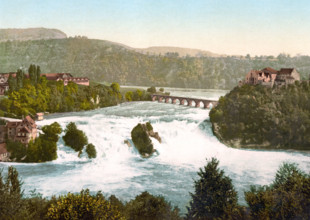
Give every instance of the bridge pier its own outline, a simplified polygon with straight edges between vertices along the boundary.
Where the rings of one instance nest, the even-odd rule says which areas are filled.
[[[200,107],[200,101],[196,101],[195,103],[195,107],[198,108]]]
[[[177,99],[172,99],[172,104],[176,104]]]
[[[165,99],[165,103],[169,103],[169,98],[166,97]]]
[[[164,97],[159,97],[158,100],[158,102],[162,102],[163,98]]]
[[[192,106],[192,101],[194,101],[190,99],[186,101],[188,102],[187,106]]]
[[[156,101],[157,96],[152,96],[152,101]]]

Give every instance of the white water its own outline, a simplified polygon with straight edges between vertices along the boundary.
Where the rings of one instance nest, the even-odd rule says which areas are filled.
[[[220,162],[220,168],[224,169],[226,174],[231,177],[239,195],[239,202],[244,204],[244,191],[249,189],[250,185],[257,184],[262,185],[271,183],[279,166],[284,162],[297,162],[302,170],[309,172],[310,168],[310,153],[287,151],[272,151],[242,150],[229,148],[222,144],[213,136],[208,118],[209,110],[199,109],[176,105],[153,102],[134,102],[88,112],[59,114],[51,116],[47,119],[37,123],[41,125],[52,124],[55,120],[64,128],[69,122],[73,121],[87,134],[89,141],[95,145],[97,150],[97,158],[92,160],[87,159],[85,155],[81,158],[77,158],[77,153],[64,145],[61,139],[58,144],[58,159],[52,162],[36,164],[0,163],[0,168],[14,165],[18,170],[20,175],[24,182],[24,187],[26,195],[31,190],[35,189],[44,196],[58,195],[69,192],[78,192],[83,188],[88,188],[93,192],[101,190],[108,196],[114,194],[123,201],[128,201],[145,190],[155,195],[162,195],[174,205],[180,206],[183,214],[190,199],[189,192],[193,192],[193,179],[197,179],[197,170],[206,164],[206,158],[216,157]],[[148,159],[142,159],[135,150],[124,144],[124,140],[129,139],[131,130],[137,123],[151,121],[155,131],[159,132],[164,143],[160,144],[154,139],[155,148],[159,151],[159,155]],[[221,93],[217,91],[207,91],[205,98],[218,97]],[[181,90],[180,93],[173,95],[182,95]]]

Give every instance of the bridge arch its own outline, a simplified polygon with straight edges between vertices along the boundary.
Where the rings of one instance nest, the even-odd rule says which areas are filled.
[[[152,97],[152,101],[154,101],[158,100],[158,102],[166,103],[179,104],[179,105],[192,106],[198,108],[202,107],[206,109],[207,108],[211,108],[217,105],[218,102],[217,101],[201,99],[184,97],[173,96],[163,95],[158,95],[154,94],[150,97]]]

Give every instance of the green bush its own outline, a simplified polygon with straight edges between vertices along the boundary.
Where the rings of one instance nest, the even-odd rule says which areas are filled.
[[[147,92],[152,93],[156,93],[156,88],[153,86],[149,88],[148,87]]]
[[[96,158],[97,154],[96,149],[94,145],[90,143],[90,145],[89,143],[86,147],[86,152],[88,156],[88,158]]]
[[[126,204],[126,218],[129,220],[164,220],[162,219],[176,220],[181,219],[179,216],[179,209],[175,207],[173,209],[170,203],[166,202],[164,198],[160,196],[154,196],[148,193],[149,192],[144,192],[139,195],[133,200]]]
[[[52,204],[48,210],[47,217],[50,219],[102,219],[109,220],[126,219],[121,216],[120,212],[107,201],[104,198],[100,192],[95,196],[90,195],[89,190],[83,190],[78,194],[73,194],[69,193],[65,196],[60,196],[56,204]]]
[[[78,152],[80,152],[82,151],[84,146],[88,144],[88,139],[84,132],[78,129],[77,128],[75,123],[74,122],[70,122],[66,127],[65,131],[65,135],[63,137],[65,144],[73,149]]]
[[[284,163],[278,170],[274,182],[270,186],[256,187],[252,186],[250,191],[245,192],[245,198],[250,210],[250,215],[255,219],[310,219],[310,214],[309,210],[310,206],[310,176],[301,172],[295,164],[288,164]]]

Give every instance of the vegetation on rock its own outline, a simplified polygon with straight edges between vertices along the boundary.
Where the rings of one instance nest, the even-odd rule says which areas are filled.
[[[274,148],[291,149],[297,149],[310,150],[310,87],[309,82],[304,81],[302,82],[297,82],[286,87],[274,88],[269,88],[258,85],[257,86],[245,85],[241,87],[236,87],[229,93],[225,97],[221,97],[217,106],[210,111],[210,119],[214,134],[223,142],[229,146],[236,147],[276,149]]]
[[[86,147],[86,152],[88,156],[88,158],[96,158],[97,154],[95,147],[93,144],[89,143]]]
[[[77,152],[81,153],[82,149],[83,151],[84,146],[88,144],[88,139],[84,132],[81,130],[79,130],[74,122],[70,122],[66,127],[65,131],[65,135],[63,137],[65,144],[66,145],[70,147]]]
[[[143,125],[139,123],[139,124],[132,129],[131,133],[131,137],[134,144],[137,149],[141,155],[147,155],[145,154],[151,155],[153,152],[153,145],[151,140],[146,130],[147,129],[144,129]]]

